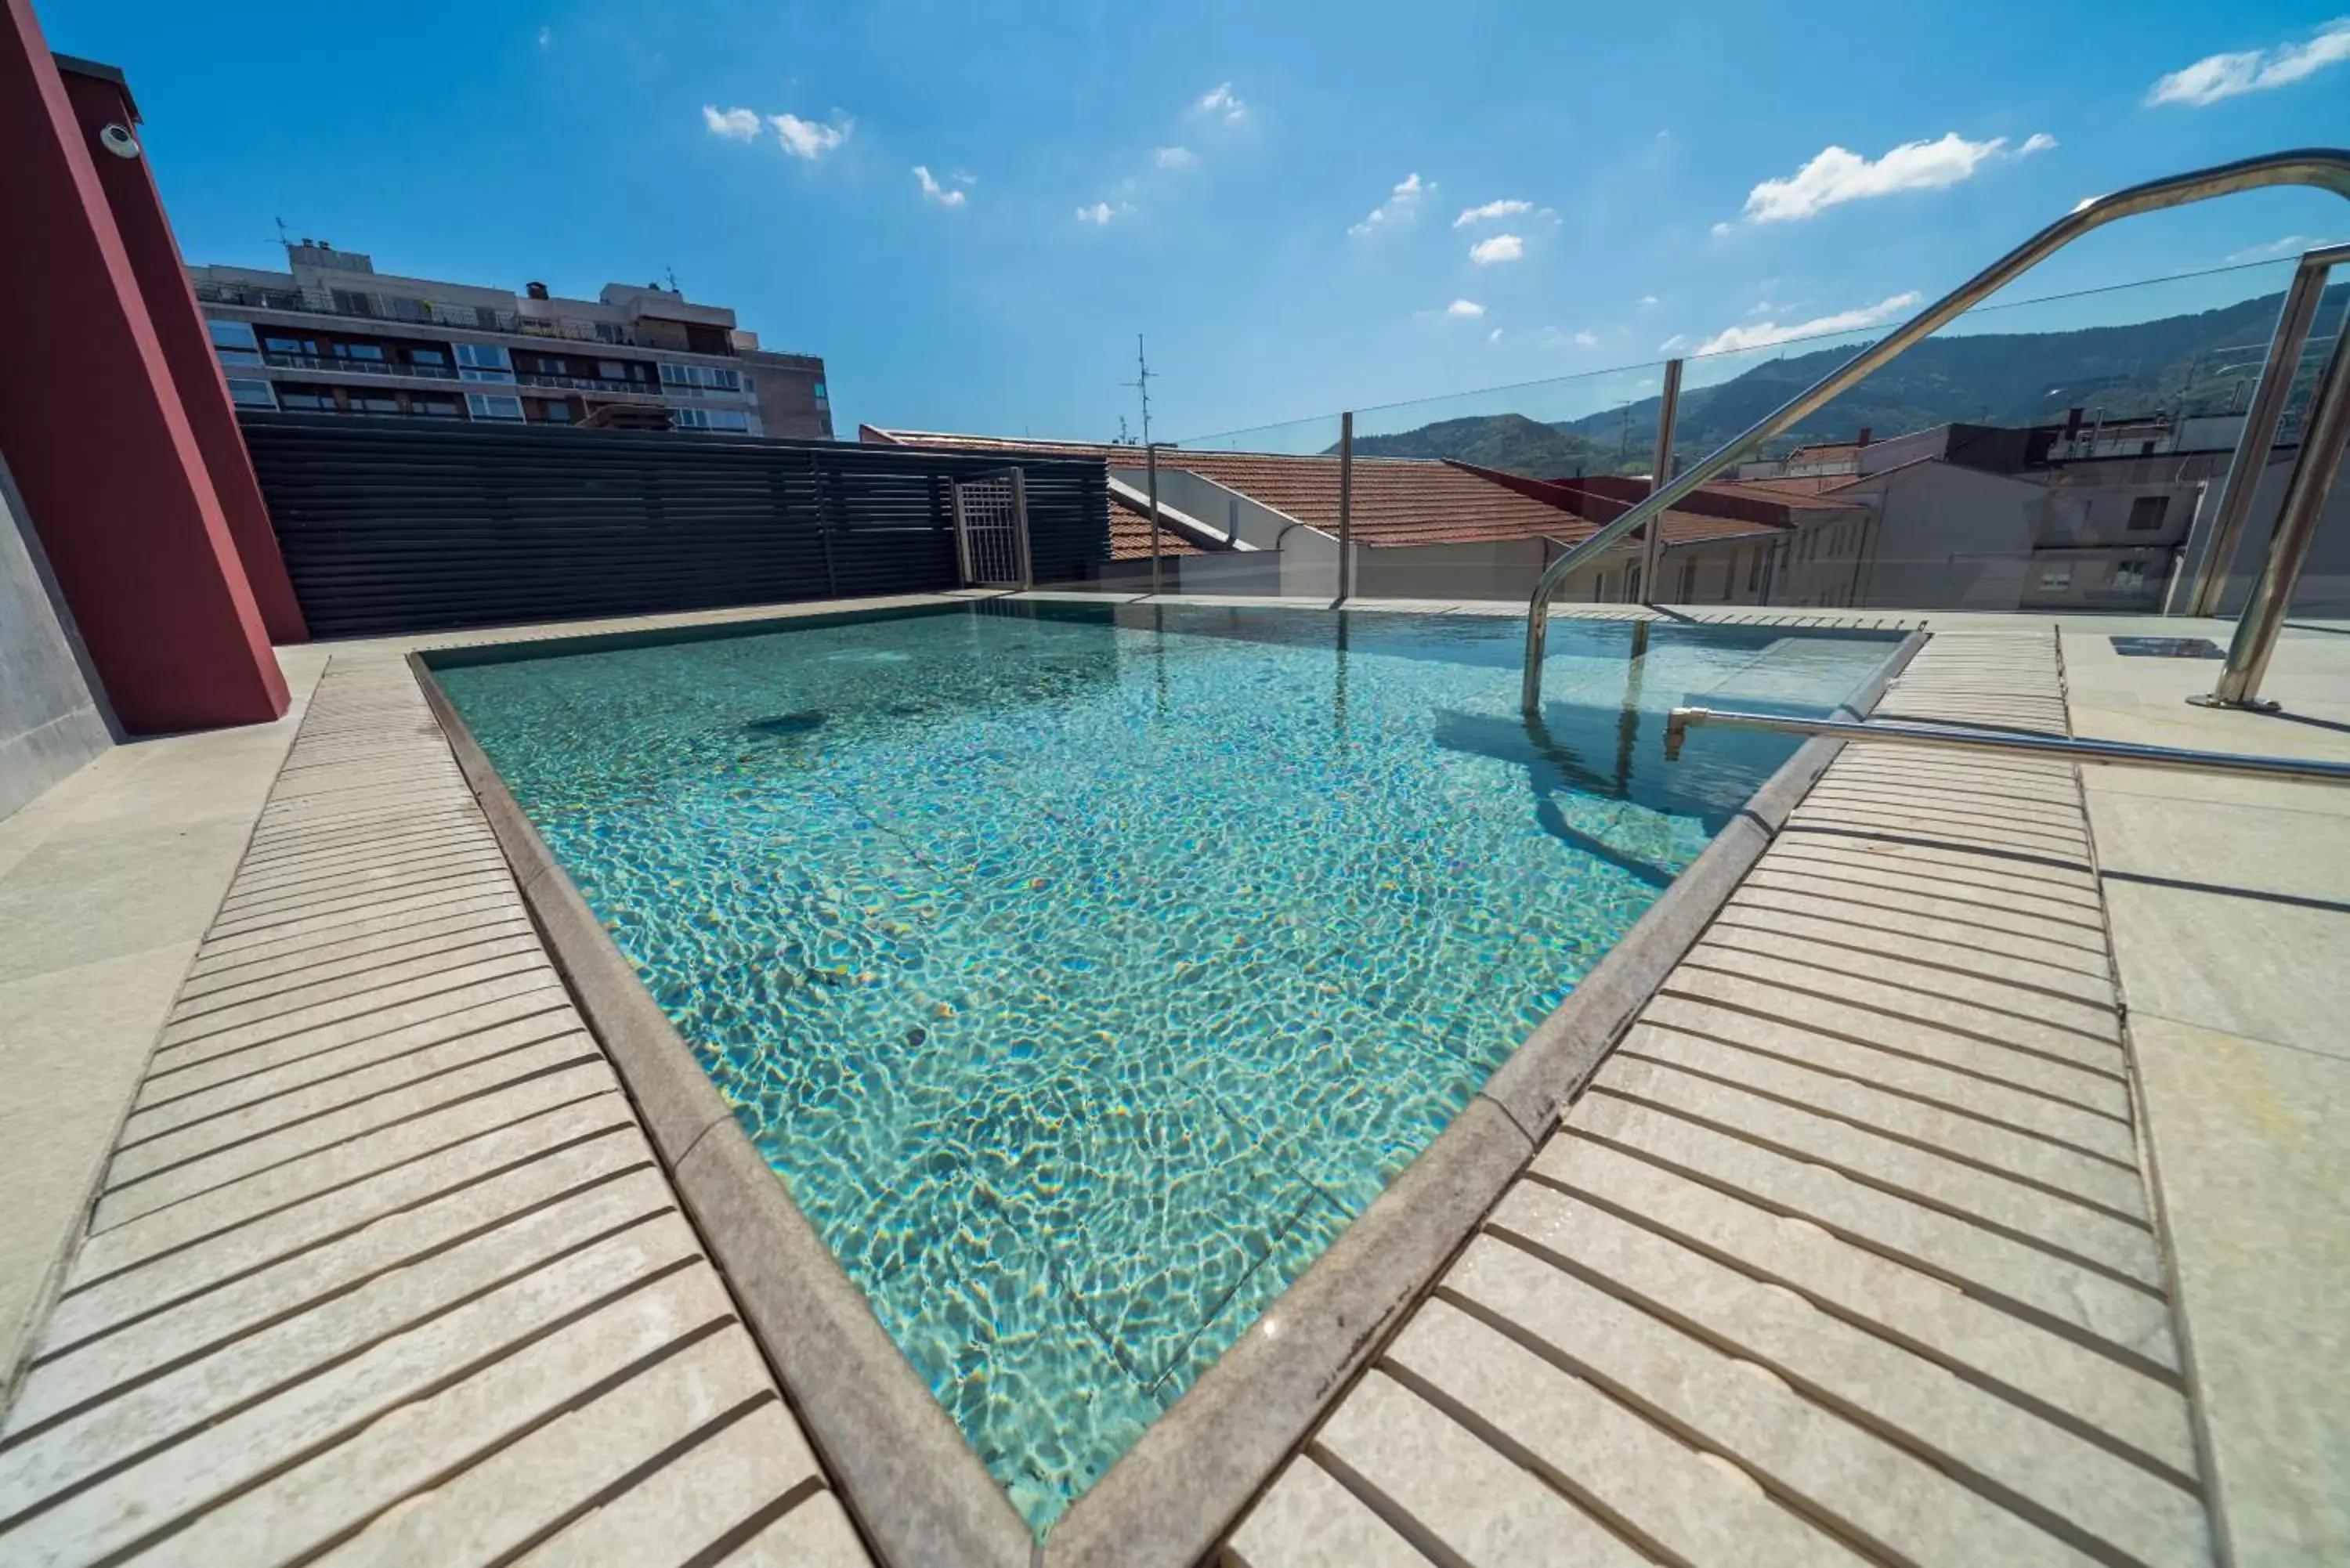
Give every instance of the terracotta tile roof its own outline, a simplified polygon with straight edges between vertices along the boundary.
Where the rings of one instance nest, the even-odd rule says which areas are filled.
[[[1428,460],[1363,458],[1353,462],[1352,521],[1356,540],[1368,547],[1487,541],[1546,536],[1570,543],[1594,531],[1588,520],[1495,485],[1452,465]],[[1335,457],[1223,452],[1161,448],[1160,466],[1193,472],[1310,525],[1336,534],[1338,524],[1338,464]],[[906,445],[928,445],[1096,458],[1118,467],[1140,467],[1145,454],[1136,448],[1110,444],[993,438],[866,428],[860,438]]]
[[[1108,508],[1112,558],[1116,560],[1149,559],[1151,556],[1150,522],[1147,508],[1139,507],[1114,493],[1109,496]],[[1166,526],[1162,516],[1159,554],[1162,557],[1207,554],[1174,528]]]
[[[1556,496],[1555,486],[1461,464],[1433,460],[1358,457],[1353,463],[1351,514],[1357,542],[1373,548],[1546,537],[1571,545],[1596,532],[1599,524]],[[1335,535],[1338,526],[1338,462],[1331,456],[1229,452],[1161,448],[1160,466],[1191,471],[1309,525]],[[1137,448],[1113,444],[983,437],[865,427],[859,439],[890,443],[1093,458],[1120,468],[1142,466],[1145,454]],[[1666,516],[1666,538],[1669,545],[1777,535],[1784,526],[1748,517],[1675,511]],[[1786,497],[1773,494],[1730,512],[1785,505]]]

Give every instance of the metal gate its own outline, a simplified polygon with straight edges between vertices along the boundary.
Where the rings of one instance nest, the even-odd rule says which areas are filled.
[[[963,587],[1029,589],[1033,585],[1024,477],[1022,469],[1015,467],[953,483],[953,516],[960,572]]]

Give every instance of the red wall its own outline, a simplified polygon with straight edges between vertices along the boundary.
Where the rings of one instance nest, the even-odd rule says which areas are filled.
[[[124,159],[102,152],[92,160],[161,348],[266,631],[278,643],[305,641],[307,634],[203,317],[190,284],[146,157]],[[135,109],[121,84],[66,67],[60,74],[87,146],[97,147],[99,133],[108,123],[136,124]]]
[[[10,373],[0,377],[0,446],[117,716],[133,734],[264,722],[284,713],[289,700],[255,598],[92,159],[107,157],[82,129],[26,0],[7,0],[7,25],[0,30],[0,212],[7,214],[7,241],[0,245],[0,296],[12,301]]]

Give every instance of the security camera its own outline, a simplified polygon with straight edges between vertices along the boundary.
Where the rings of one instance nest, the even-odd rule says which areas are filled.
[[[99,143],[105,150],[118,157],[134,161],[140,153],[140,144],[130,128],[119,122],[106,124],[99,133]]]

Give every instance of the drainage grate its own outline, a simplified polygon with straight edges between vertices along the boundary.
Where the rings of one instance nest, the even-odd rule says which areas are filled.
[[[2212,639],[2199,638],[2111,636],[2109,639],[2117,654],[2126,657],[2147,657],[2203,659],[2218,659],[2224,656]]]

